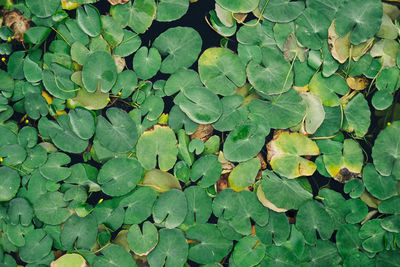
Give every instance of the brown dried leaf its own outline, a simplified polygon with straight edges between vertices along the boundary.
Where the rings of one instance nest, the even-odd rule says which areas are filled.
[[[191,139],[201,139],[203,142],[204,143],[210,138],[212,134],[214,129],[213,128],[211,125],[212,124],[200,124],[196,130],[191,136]]]
[[[108,2],[112,5],[124,4],[130,1],[128,0],[108,0]]]
[[[346,80],[346,82],[351,89],[359,91],[363,90],[367,87],[369,83],[368,84],[368,79],[365,77],[348,77]]]
[[[23,42],[23,36],[26,31],[31,27],[28,20],[22,15],[22,13],[16,10],[8,10],[10,11],[5,11],[3,16],[4,20],[3,22],[5,26],[7,26],[11,28],[14,33],[13,38],[19,42]]]

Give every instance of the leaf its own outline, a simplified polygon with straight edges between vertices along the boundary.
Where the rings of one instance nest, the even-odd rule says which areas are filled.
[[[124,29],[123,32],[124,34],[122,42],[117,46],[115,47],[114,51],[114,55],[118,55],[122,57],[126,57],[134,53],[139,48],[141,44],[141,40],[139,36],[133,32],[129,30]]]
[[[82,249],[89,249],[93,246],[96,241],[97,233],[97,224],[95,216],[91,214],[83,218],[80,217],[74,214],[65,222],[61,231],[60,238],[62,245],[67,249],[71,249],[75,248]]]
[[[256,176],[261,166],[260,161],[257,157],[252,159],[238,164],[231,172],[229,176],[229,183],[232,189],[236,191],[240,191],[245,189],[253,184],[254,184]]]
[[[314,200],[310,200],[303,203],[300,207],[296,217],[296,226],[303,235],[307,243],[312,245],[316,243],[317,239],[316,235],[316,231],[317,231],[322,240],[328,240],[331,236],[333,232],[334,228],[331,222],[331,218],[329,214],[325,210],[322,205]]]
[[[44,0],[26,0],[26,5],[33,14],[40,18],[45,18],[49,17],[54,14],[60,5],[60,1],[56,0],[52,0],[48,1]]]
[[[377,172],[372,164],[368,164],[364,166],[362,174],[363,181],[368,192],[375,197],[379,199],[384,200],[389,198],[395,194],[397,181],[394,176],[382,176]]]
[[[221,261],[231,250],[233,245],[232,242],[224,238],[221,233],[215,225],[210,224],[202,224],[191,227],[190,229],[186,231],[186,237],[191,240],[197,241],[190,246],[189,251],[189,259],[197,263],[204,264],[210,263],[217,262]]]
[[[294,21],[297,26],[296,31],[296,35],[300,43],[305,46],[309,48],[314,50],[322,48],[322,43],[327,40],[328,34],[328,29],[331,23],[331,21],[322,13],[312,8],[308,8]]]
[[[197,59],[201,51],[202,44],[202,40],[198,32],[192,28],[188,27],[176,27],[174,28],[170,28],[158,36],[153,43],[153,47],[159,51],[162,56],[166,56],[162,62],[160,72],[171,74],[182,68],[190,68]],[[168,1],[173,2],[181,1],[183,0],[164,0],[159,3],[159,7],[165,4],[166,6]],[[159,8],[156,12],[162,12]],[[182,1],[187,3],[187,0]]]
[[[312,194],[303,188],[297,180],[293,180],[282,177],[280,178],[272,172],[265,170],[262,177],[261,183],[261,187],[265,197],[268,200],[275,206],[278,208],[288,210],[293,209],[297,209],[306,201],[312,198]]]
[[[136,263],[133,259],[130,253],[126,251],[123,247],[113,244],[111,244],[104,249],[100,252],[104,255],[100,256],[98,256],[94,259],[93,266],[94,267],[109,267],[113,266],[117,267],[122,266],[128,266],[137,267]]]
[[[2,182],[0,188],[0,201],[7,201],[13,198],[17,193],[19,189],[21,181],[20,177],[17,171],[14,170],[8,167],[4,166],[0,167],[0,175],[2,178]]]
[[[216,0],[216,3],[221,6],[221,7],[234,13],[247,13],[252,11],[257,8],[258,1],[254,0],[245,1],[235,0]]]
[[[181,92],[174,100],[174,103],[179,106],[182,111],[193,121],[200,124],[207,124],[212,123],[218,120],[222,113],[222,105],[217,95],[210,90],[204,87],[188,87]]]
[[[191,186],[186,188],[184,192],[187,200],[188,206],[188,212],[185,220],[183,224],[189,226],[207,223],[212,213],[212,201],[210,197],[209,197],[204,189],[198,186]]]
[[[167,171],[172,168],[176,161],[177,156],[178,152],[176,145],[177,144],[176,137],[174,133],[171,128],[165,126],[155,125],[153,129],[144,132],[139,139],[136,147],[137,155],[138,159],[146,170],[152,169],[156,167],[157,159],[158,157],[158,163],[160,170]]]
[[[269,245],[272,244],[272,239],[274,242],[277,246],[284,244],[288,238],[290,234],[290,227],[288,219],[285,214],[281,213],[271,212],[270,213],[269,221],[267,225],[262,227],[258,225],[255,225],[255,232],[260,242],[261,242],[265,245]]]
[[[183,192],[176,189],[172,189],[159,196],[155,203],[153,207],[153,219],[156,224],[160,224],[161,223],[165,224],[165,227],[171,229],[177,227],[184,221],[187,214],[187,201],[185,196]]]
[[[101,20],[99,12],[94,6],[90,5],[85,5],[82,7],[77,8],[76,16],[76,20],[81,30],[91,37],[95,37],[99,35],[101,31]]]
[[[9,73],[10,72],[3,71],[5,70],[0,70],[0,90],[4,91],[8,91],[12,92],[14,89],[14,81]]]
[[[220,118],[215,122],[212,125],[215,130],[222,132],[232,131],[235,127],[245,122],[248,116],[248,107],[240,105],[243,103],[244,99],[241,95],[233,95],[231,96],[227,96],[221,99],[222,109],[222,114]]]
[[[231,132],[229,133],[227,138],[223,146],[223,150],[225,158],[230,161],[237,162],[241,162],[246,161],[252,158],[257,155],[260,150],[265,143],[265,137],[268,135],[269,131],[267,131],[262,127],[258,125],[251,123],[246,123],[237,127]]]
[[[246,80],[245,66],[237,55],[227,48],[219,48],[216,47],[205,50],[198,60],[198,68],[200,77],[205,86],[215,93],[222,95],[232,95],[236,90],[236,88],[244,85]]]
[[[93,115],[88,110],[80,108],[70,110],[68,114],[70,121],[71,124],[71,128],[78,137],[84,140],[86,140],[90,139],[93,135],[95,131],[95,121]]]
[[[400,141],[396,138],[400,133],[400,122],[395,120],[392,124],[381,131],[378,136],[375,140],[374,146],[372,149],[372,156],[374,164],[376,169],[380,174],[384,176],[388,176],[392,174],[397,178],[400,174],[400,161],[397,159],[400,158]]]
[[[146,257],[151,267],[160,267],[164,266],[167,267],[183,267],[187,259],[188,251],[188,245],[184,235],[181,230],[177,229],[164,229],[159,230],[159,242],[155,249]]]
[[[149,79],[155,76],[159,69],[160,69],[161,63],[161,58],[160,54],[157,49],[152,47],[153,48],[147,49],[149,48],[143,46],[136,52],[133,58],[133,66],[134,70],[139,78],[144,79]]]
[[[68,102],[73,103],[73,102],[77,103],[90,110],[99,110],[105,108],[109,102],[108,101],[109,93],[102,93],[99,87],[94,93],[90,93],[85,90],[79,90],[76,96],[77,97],[71,98],[73,99],[68,99]]]
[[[363,137],[368,131],[371,121],[370,119],[371,113],[367,102],[362,94],[358,94],[348,103],[346,105],[344,109],[344,113],[348,124],[347,131],[354,131],[357,137]]]
[[[25,245],[19,248],[19,255],[22,261],[29,263],[34,263],[39,261],[45,257],[51,252],[53,241],[51,237],[42,229],[36,229],[29,232],[25,235],[25,241],[26,239]]]
[[[110,10],[111,15],[124,27],[128,26],[134,31],[140,34],[145,33],[152,23],[156,15],[156,5],[154,0],[137,0],[132,5],[131,1],[123,5],[119,5],[113,6]]]
[[[359,248],[361,245],[361,240],[358,235],[360,229],[359,225],[345,224],[341,226],[336,234],[336,245],[340,254],[343,258],[347,258],[353,254],[358,252]]]
[[[324,122],[325,118],[325,111],[320,98],[313,94],[308,92],[303,92],[305,93],[300,93],[301,98],[302,96],[303,101],[306,105],[306,115],[304,119],[303,124],[304,131],[308,134],[314,134],[322,124]]]
[[[369,0],[365,1],[361,0],[355,0],[357,1],[345,2],[343,5],[338,11],[336,15],[336,30],[340,36],[344,36],[350,31],[352,30],[350,39],[351,43],[357,45],[368,40],[369,38],[373,37],[375,33],[379,30],[381,23],[382,14],[383,14],[381,1],[375,0]]]
[[[115,158],[106,162],[103,166],[99,172],[97,179],[98,183],[102,185],[102,191],[106,194],[110,196],[121,196],[127,194],[135,188],[137,183],[141,180],[143,171],[142,167],[138,161],[134,159]]]
[[[130,249],[136,254],[140,256],[146,255],[154,249],[158,242],[158,234],[157,229],[154,225],[147,221],[143,225],[141,230],[137,224],[132,225],[129,229],[127,239]]]
[[[102,35],[111,47],[115,47],[116,46],[122,42],[124,36],[124,32],[120,24],[110,16],[103,15],[101,18],[102,31]]]
[[[83,267],[87,265],[85,260],[81,255],[73,253],[69,254],[65,254],[50,264],[50,267],[63,267],[76,266]]]
[[[126,224],[139,224],[146,220],[150,216],[152,212],[152,208],[157,196],[155,190],[146,186],[142,186],[144,187],[139,187],[130,193],[124,196],[119,203],[119,207],[126,207],[124,222]]]
[[[202,86],[198,73],[196,71],[189,69],[185,69],[183,68],[178,70],[172,74],[171,75],[166,82],[164,87],[164,91],[168,97],[169,96],[172,95],[180,91],[182,92],[186,89],[190,87],[198,87]]]
[[[363,164],[364,157],[360,146],[357,142],[351,139],[345,139],[343,145],[343,151],[323,155],[323,159],[327,172],[336,180],[343,183],[347,182],[350,178],[356,177],[360,174]]]
[[[329,106],[331,107],[336,106],[340,104],[340,100],[337,94],[342,95],[346,94],[348,91],[348,87],[345,80],[339,75],[334,75],[330,77],[323,77],[321,73],[319,73],[313,77],[310,82],[309,87],[310,91],[319,97],[322,101],[323,105]]]
[[[265,121],[267,121],[269,126],[274,129],[285,129],[296,125],[300,123],[303,119],[306,113],[306,105],[304,104],[302,99],[299,95],[295,90],[290,90],[282,95],[278,95],[274,100],[270,101],[263,101],[259,99],[253,99],[250,103],[249,108],[251,113],[257,114],[265,118]]]
[[[58,152],[55,153],[51,154],[50,154],[45,164],[40,167],[39,170],[42,176],[49,180],[56,182],[58,182],[64,180],[70,176],[71,174],[71,170],[67,167],[63,167],[61,166],[66,165],[71,162],[71,158],[66,154]]]
[[[128,152],[133,149],[137,141],[138,137],[137,127],[134,122],[131,118],[126,112],[121,109],[115,108],[110,108],[106,110],[107,120],[102,116],[97,117],[96,136],[101,144],[106,148],[112,151],[117,152]]]
[[[400,196],[396,195],[379,203],[378,209],[380,213],[389,214],[400,214],[400,209],[398,204],[400,203]]]
[[[84,65],[82,71],[82,81],[84,86],[89,93],[93,93],[100,89],[103,93],[111,90],[117,79],[117,72],[114,60],[109,53],[102,51],[96,51],[89,56]]]
[[[39,121],[38,127],[40,135],[46,137],[50,137],[55,146],[65,152],[74,153],[80,153],[84,151],[88,145],[88,141],[80,139],[71,129],[69,116],[65,114],[57,116],[57,123],[53,121],[48,120],[46,117],[42,117]]]
[[[146,186],[150,186],[152,188],[158,193],[163,193],[171,189],[177,189],[181,190],[182,189],[180,184],[177,178],[169,173],[156,169],[152,169],[154,170],[147,171],[143,180],[142,184]]]
[[[276,132],[272,141],[267,144],[268,156],[268,160],[273,170],[282,175],[288,178],[295,178],[301,176],[310,176],[316,171],[316,165],[312,162],[300,156],[314,155],[314,156],[319,154],[319,150],[317,144],[303,135],[298,133],[280,132]],[[296,145],[300,143],[304,145],[300,147]]]
[[[239,266],[256,266],[263,258],[265,254],[265,245],[258,242],[260,242],[256,236],[249,235],[239,240],[235,247],[233,251],[233,259],[235,263]]]
[[[361,228],[359,233],[359,237],[363,240],[362,242],[362,246],[365,251],[372,253],[379,252],[383,250],[384,248],[384,242],[385,230],[381,228],[379,219],[374,219],[367,221]]]
[[[189,7],[189,1],[187,0],[162,0],[158,3],[157,8],[157,12],[156,19],[157,21],[161,21],[163,22],[176,20],[182,17],[187,11]]]
[[[39,197],[34,203],[34,208],[35,214],[39,220],[47,224],[53,225],[57,225],[62,223],[67,220],[70,215],[69,211],[66,207],[68,203],[64,201],[62,193],[55,191],[57,192],[48,192]]]
[[[262,55],[262,59],[261,64],[259,64],[253,60],[248,63],[246,70],[249,81],[260,94],[261,96],[265,95],[280,94],[287,92],[291,87],[293,80],[293,75],[290,64],[286,62],[282,54],[278,49],[266,46],[261,48]]]
[[[287,0],[271,0],[269,1],[265,0],[261,0],[259,4],[259,10],[262,11],[262,16],[266,19],[270,21],[277,22],[288,22],[292,21],[298,17],[302,13],[304,9],[304,3],[300,2],[294,2]]]

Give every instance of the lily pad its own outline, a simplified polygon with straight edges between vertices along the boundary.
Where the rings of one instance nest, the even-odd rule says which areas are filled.
[[[96,51],[89,56],[84,65],[82,71],[82,80],[83,84],[89,93],[95,93],[99,88],[101,92],[107,92],[111,90],[117,79],[117,72],[114,60],[110,54],[106,52],[102,51]]]
[[[143,225],[141,230],[138,225],[135,224],[130,227],[128,232],[127,239],[130,249],[136,254],[140,256],[146,255],[154,249],[157,244],[158,240],[158,234],[157,229],[154,225],[147,221]]]

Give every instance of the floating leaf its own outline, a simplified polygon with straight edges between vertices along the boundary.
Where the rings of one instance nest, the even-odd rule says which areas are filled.
[[[177,143],[175,135],[171,128],[165,126],[155,125],[153,129],[144,132],[139,139],[136,147],[138,160],[140,161],[144,168],[148,170],[152,169],[156,167],[157,159],[158,157],[158,165],[161,170],[166,171],[172,168],[176,161],[178,150],[176,146]]]
[[[236,190],[234,191],[239,191],[243,190],[252,185],[255,181],[256,176],[261,166],[260,161],[257,157],[252,159],[238,164],[231,172],[229,176],[229,183],[232,189]]]
[[[79,7],[77,10],[76,14],[77,20],[76,20],[79,26],[82,30],[84,32],[91,37],[95,37],[99,35],[101,31],[101,21],[99,11],[94,7],[90,5],[84,5],[83,7]]]
[[[1,177],[3,177],[2,181],[2,185],[0,187],[0,201],[7,201],[11,199],[15,196],[18,191],[21,181],[20,177],[17,171],[14,170],[8,167],[0,167],[0,171]]]
[[[319,155],[319,149],[315,142],[298,133],[280,132],[276,132],[272,141],[267,144],[268,156],[269,163],[270,163],[273,170],[286,177],[291,178],[295,178],[301,176],[309,176],[313,174],[316,169],[316,164],[300,156]],[[304,145],[300,147],[296,145],[300,143]]]
[[[225,48],[218,48],[210,48],[204,51],[200,57],[198,62],[198,66],[200,77],[205,86],[217,94],[224,95],[230,95],[234,93],[237,87],[243,86],[246,80],[245,66],[237,55],[230,50]]]
[[[302,13],[304,9],[304,3],[299,1],[294,2],[287,0],[261,0],[259,4],[259,10],[263,11],[262,16],[266,19],[275,22],[288,22],[292,21],[298,17]]]
[[[102,51],[96,51],[89,56],[84,65],[82,71],[82,80],[83,84],[89,93],[94,93],[99,89],[103,92],[107,92],[111,90],[117,79],[117,72],[114,60],[109,53]]]
[[[154,225],[147,221],[143,225],[141,230],[138,225],[135,224],[130,227],[128,232],[127,239],[130,249],[136,254],[140,256],[145,255],[149,253],[154,249],[157,244],[158,240],[158,234],[157,229]]]
[[[348,124],[347,131],[354,131],[357,137],[363,137],[368,131],[371,121],[370,119],[371,113],[367,102],[362,94],[358,94],[345,106],[344,111],[345,116]]]
[[[153,219],[156,224],[165,223],[165,227],[171,229],[176,227],[180,225],[184,220],[186,216],[187,212],[187,203],[186,198],[183,192],[176,189],[172,189],[160,195],[160,196],[155,203],[153,207]]]

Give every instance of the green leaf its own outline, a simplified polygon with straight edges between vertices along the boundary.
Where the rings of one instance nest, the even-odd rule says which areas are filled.
[[[260,161],[258,158],[254,158],[247,161],[238,164],[231,172],[229,176],[229,183],[232,189],[236,191],[240,191],[245,189],[253,184],[254,184],[256,176],[261,166]]]
[[[125,29],[123,32],[124,34],[122,42],[119,45],[115,47],[114,51],[114,55],[118,55],[122,57],[126,57],[134,53],[139,48],[141,44],[141,40],[139,36],[133,32]]]
[[[111,47],[115,47],[116,46],[122,42],[124,36],[124,32],[119,23],[111,17],[106,15],[102,15],[101,18],[102,31],[102,35]]]
[[[23,226],[28,226],[32,223],[31,222],[34,215],[33,210],[31,206],[28,201],[24,198],[13,198],[9,203],[8,212],[7,214],[9,218],[10,223],[13,225],[17,225],[19,224]]]
[[[45,116],[48,114],[48,106],[45,99],[39,94],[37,93],[32,93],[27,95],[24,102],[24,106],[25,110],[29,117],[35,120],[39,119],[40,117]]]
[[[126,194],[133,190],[142,177],[143,169],[139,162],[135,159],[123,158],[115,158],[108,161],[104,164],[99,172],[97,179],[98,183],[102,185],[102,191],[106,194],[110,196],[121,196]]]
[[[97,233],[97,224],[95,216],[91,214],[83,218],[80,217],[74,214],[65,222],[61,231],[60,239],[63,246],[67,249],[71,249],[75,248],[82,249],[89,249],[93,246],[96,241]]]
[[[361,228],[359,234],[359,238],[363,239],[362,244],[363,249],[367,251],[367,252],[374,253],[382,251],[384,248],[384,242],[385,230],[381,228],[379,219],[374,219],[366,222]]]
[[[75,97],[77,89],[75,85],[70,78],[72,74],[72,71],[58,64],[54,63],[51,66],[51,70],[45,69],[42,73],[42,77],[43,83],[47,91],[52,95],[57,98],[63,99],[67,99]]]
[[[302,99],[299,95],[295,90],[292,89],[282,95],[278,95],[274,100],[270,101],[263,101],[259,99],[254,99],[251,101],[249,106],[250,112],[261,116],[265,118],[268,123],[269,127],[276,129],[285,129],[296,125],[300,123],[303,119],[306,113],[306,106]]]
[[[49,180],[56,182],[58,182],[64,180],[70,176],[71,174],[71,170],[67,167],[63,167],[61,166],[66,165],[71,162],[71,158],[66,154],[58,152],[55,153],[51,154],[50,154],[45,164],[40,167],[39,170],[42,176]]]
[[[281,94],[288,91],[291,87],[293,82],[293,73],[290,64],[286,62],[282,54],[278,49],[266,46],[261,48],[262,56],[262,60],[260,64],[253,60],[249,62],[246,69],[248,80],[261,95]]]
[[[117,5],[112,7],[110,11],[111,15],[124,27],[128,26],[134,31],[140,34],[145,33],[152,23],[156,15],[156,5],[154,0],[136,0],[132,5],[131,1],[123,5]]]
[[[40,18],[44,18],[49,17],[54,14],[60,5],[60,1],[56,0],[49,0],[51,1],[43,0],[29,0],[25,1],[26,5],[33,14]]]
[[[139,78],[144,79],[149,79],[155,76],[160,68],[161,66],[161,58],[160,54],[157,49],[152,47],[153,48],[147,49],[149,48],[143,46],[136,52],[133,58],[133,66],[134,70]]]
[[[40,65],[36,62],[31,59],[29,55],[25,58],[23,65],[23,69],[26,80],[32,83],[39,82],[42,78],[42,69]]]
[[[127,195],[122,198],[119,204],[119,207],[126,207],[124,223],[127,224],[139,224],[146,220],[150,216],[152,212],[152,208],[157,196],[155,190],[147,186],[143,186],[136,189]]]
[[[156,224],[164,224],[166,228],[172,229],[180,225],[184,221],[187,214],[187,201],[185,195],[182,191],[176,189],[172,189],[159,196],[154,205],[152,215],[153,215],[153,219]]]
[[[316,246],[306,246],[302,260],[309,266],[327,266],[332,265],[336,266],[342,261],[334,244],[329,241],[317,240]]]
[[[170,28],[158,36],[153,43],[153,47],[157,49],[162,56],[166,56],[162,62],[160,72],[171,74],[182,68],[190,68],[197,59],[201,51],[202,45],[202,40],[198,32],[192,28],[188,27],[176,27],[174,28]],[[159,6],[172,5],[172,2],[181,2],[188,3],[188,0],[163,0],[159,2],[157,12],[162,12]],[[159,20],[158,14],[157,19]]]
[[[57,225],[63,223],[71,215],[69,210],[66,207],[68,203],[64,199],[62,193],[55,191],[57,192],[48,192],[39,197],[34,203],[34,208],[35,214],[39,220],[47,224],[53,225]]]
[[[197,263],[204,264],[216,262],[220,261],[231,251],[232,247],[232,241],[225,239],[221,234],[221,233],[215,225],[206,223],[208,224],[203,224],[197,225],[193,227],[186,231],[186,237],[191,240],[197,241],[192,244],[189,249],[189,259]]]
[[[392,174],[397,178],[400,174],[400,141],[397,137],[400,133],[400,121],[396,121],[381,131],[375,141],[374,146],[372,150],[372,156],[374,163],[375,167],[380,174],[384,176],[388,176]]]
[[[99,35],[101,31],[101,21],[99,11],[94,6],[90,5],[84,5],[83,7],[79,7],[77,10],[76,15],[76,20],[79,26],[82,30],[84,32],[91,37],[95,37]]]
[[[321,73],[317,73],[319,74],[314,75],[309,84],[310,93],[311,92],[318,96],[322,101],[323,105],[332,107],[341,104],[339,98],[337,94],[342,95],[346,94],[348,91],[348,87],[345,80],[341,76],[337,75],[333,75],[329,77],[323,77]]]
[[[71,110],[70,110],[68,114],[70,120],[71,128],[76,135],[80,138],[84,140],[86,140],[90,139],[93,135],[95,131],[95,122],[92,113],[85,109],[79,108]]]
[[[45,137],[50,137],[55,146],[65,152],[74,153],[81,153],[86,149],[88,145],[88,141],[80,139],[71,129],[69,116],[65,114],[57,116],[57,123],[53,121],[48,120],[46,117],[42,117],[39,121],[38,128],[41,135]]]
[[[136,254],[140,256],[146,255],[154,249],[158,242],[158,235],[157,228],[147,220],[143,225],[141,230],[137,224],[132,225],[129,230],[127,237],[127,241],[131,250]]]
[[[218,157],[214,155],[206,155],[196,160],[192,167],[190,174],[190,179],[194,182],[198,181],[201,178],[200,182],[198,183],[202,188],[206,188],[216,183],[220,177],[222,170],[222,164],[218,161]]]
[[[0,167],[0,175],[2,178],[2,182],[0,186],[0,201],[7,201],[13,198],[17,193],[19,189],[21,181],[20,177],[17,171],[14,170],[10,168],[6,167],[2,166],[4,167]]]
[[[198,68],[200,77],[205,86],[217,94],[224,95],[230,95],[234,93],[237,87],[241,87],[245,84],[246,80],[245,66],[236,54],[227,48],[219,48],[215,47],[205,50],[198,60]]]
[[[312,8],[308,8],[296,19],[295,23],[297,26],[296,31],[296,35],[300,43],[305,46],[316,51],[322,47],[322,43],[327,40],[328,34],[328,29],[331,23],[331,21],[322,13]]]
[[[258,1],[256,0],[243,1],[237,0],[216,0],[216,3],[225,9],[235,13],[247,13],[252,11],[257,8]]]
[[[288,238],[290,234],[290,227],[289,222],[287,216],[283,213],[277,213],[270,210],[270,215],[269,220],[267,225],[262,227],[256,224],[255,227],[255,231],[256,235],[260,241],[265,245],[271,245],[273,240],[275,244],[279,246],[285,243]]]
[[[344,111],[345,116],[348,124],[347,130],[352,132],[354,131],[357,137],[363,137],[368,131],[371,121],[370,119],[371,113],[367,102],[362,94],[358,94],[345,106]]]
[[[182,231],[177,229],[164,229],[159,230],[159,242],[155,249],[146,257],[150,266],[159,267],[165,266],[166,267],[183,267],[187,260],[188,250],[188,244]]]
[[[99,89],[103,92],[107,92],[111,90],[117,79],[117,72],[114,60],[110,54],[106,52],[102,51],[96,51],[89,56],[84,65],[82,71],[82,81],[84,86],[89,93],[94,93]]]
[[[19,249],[19,255],[22,261],[29,263],[34,263],[39,261],[48,255],[51,251],[53,242],[52,238],[48,235],[46,233],[43,229],[36,229],[29,232],[24,236],[26,241],[24,246]]]
[[[25,160],[26,156],[26,152],[24,148],[17,144],[13,145],[6,145],[0,148],[0,155],[3,159],[3,164],[9,166],[19,165],[20,164]]]
[[[259,239],[255,236],[250,235],[243,238],[239,240],[235,247],[233,251],[233,259],[235,263],[239,266],[249,266],[247,267],[256,266],[262,260],[265,254],[265,248],[266,248],[264,244],[260,243]]]
[[[208,89],[204,87],[188,87],[181,92],[174,100],[174,103],[178,105],[183,112],[194,122],[200,124],[207,124],[212,123],[218,120],[222,113],[222,105],[218,97],[215,93]]]
[[[145,131],[139,139],[136,147],[138,159],[146,170],[152,169],[156,167],[157,159],[158,157],[158,165],[161,170],[166,171],[172,168],[176,161],[178,152],[177,145],[176,137],[172,129],[166,126],[155,125],[152,130]]]
[[[14,81],[9,73],[11,71],[7,72],[3,70],[0,70],[0,90],[5,91],[12,92],[14,89]]]
[[[281,132],[279,133],[275,133],[273,140],[267,144],[268,156],[269,163],[274,171],[288,178],[295,178],[301,176],[310,176],[315,172],[316,168],[315,163],[304,158],[301,156],[312,156],[319,155],[319,148],[315,142],[303,135],[298,133]],[[298,144],[302,144],[302,146],[298,146]]]
[[[231,132],[229,134],[223,146],[223,150],[225,158],[230,161],[237,162],[241,162],[246,161],[256,156],[265,143],[265,138],[268,134],[270,130],[266,131],[262,126],[251,123],[246,123],[237,127]]]
[[[172,74],[171,75],[166,82],[164,87],[164,91],[168,97],[169,96],[172,95],[180,91],[182,91],[182,92],[186,89],[192,87],[198,87],[202,86],[198,73],[196,71],[189,69],[188,69],[183,68],[178,70]]]
[[[395,194],[397,181],[392,175],[388,176],[383,176],[378,173],[372,164],[368,164],[364,166],[362,173],[362,179],[366,188],[370,194],[379,199],[384,200],[389,198]]]
[[[350,43],[357,45],[368,40],[369,38],[373,37],[375,33],[379,30],[381,24],[382,18],[382,5],[381,1],[375,0],[354,0],[356,1],[345,2],[343,6],[339,9],[336,15],[335,25],[337,33],[341,36],[345,35],[351,30]]]
[[[210,197],[209,197],[204,189],[198,186],[191,186],[186,188],[184,192],[187,200],[188,206],[188,213],[185,220],[183,224],[189,226],[207,223],[212,213],[212,201]]]
[[[397,195],[383,201],[379,204],[378,209],[380,213],[389,214],[400,214],[400,210],[399,206],[400,202],[400,196]]]
[[[242,123],[244,123],[248,116],[248,106],[241,106],[244,100],[243,96],[237,95],[233,95],[231,96],[227,96],[221,99],[222,109],[222,114],[220,118],[214,123],[212,125],[215,130],[223,132],[232,131],[234,128]]]
[[[127,152],[131,151],[134,147],[137,141],[138,137],[137,127],[132,119],[124,110],[116,108],[108,108],[106,113],[108,120],[107,120],[102,116],[97,117],[96,136],[101,144],[106,148],[114,152]]]
[[[384,218],[380,221],[382,228],[389,232],[398,233],[396,234],[400,233],[400,215],[394,215]]]
[[[302,13],[304,9],[304,3],[297,1],[293,2],[289,0],[261,0],[259,3],[259,10],[263,11],[262,16],[266,19],[270,21],[277,22],[288,22],[292,21],[298,17]]]
[[[130,253],[126,251],[123,247],[113,244],[111,244],[105,248],[101,250],[102,256],[99,256],[95,258],[93,263],[93,267],[109,267],[116,266],[114,267],[128,266],[137,267],[136,263],[133,259]]]
[[[312,194],[303,188],[297,180],[293,180],[282,177],[280,178],[271,171],[265,170],[263,173],[263,179],[262,177],[261,187],[265,197],[269,201],[278,208],[287,210],[294,209],[298,209],[306,201],[312,198]]]
[[[302,232],[307,243],[312,245],[315,244],[317,239],[316,232],[317,231],[322,240],[328,240],[331,236],[334,230],[334,228],[331,222],[331,216],[326,212],[324,208],[321,204],[314,200],[310,200],[303,203],[299,208],[296,218],[296,227]]]

